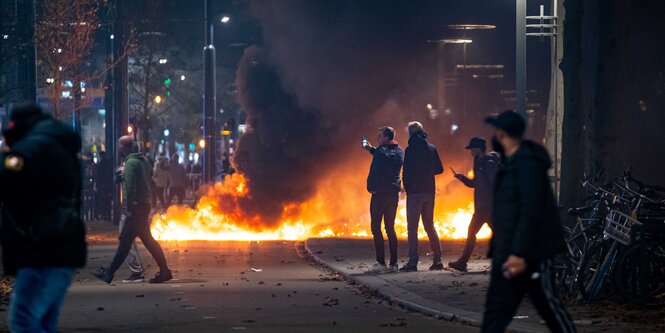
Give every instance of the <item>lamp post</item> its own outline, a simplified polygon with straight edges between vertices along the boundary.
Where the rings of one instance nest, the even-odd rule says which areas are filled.
[[[205,16],[204,15],[205,35],[205,44],[203,52],[204,70],[203,118],[203,139],[205,144],[203,150],[203,162],[202,169],[204,182],[214,182],[216,173],[216,68],[216,63],[214,41],[213,37],[214,27],[214,16],[211,5],[212,0],[204,0]],[[221,22],[226,24],[230,21],[230,17],[224,14],[220,19]]]
[[[437,101],[439,110],[445,112],[447,107],[446,88],[446,70],[445,65],[446,59],[445,48],[447,44],[463,44],[465,49],[467,43],[472,43],[472,40],[468,39],[441,39],[439,40],[428,40],[429,43],[436,43],[438,46],[438,56],[437,60],[438,78],[438,97]],[[466,52],[464,52],[465,57],[466,59]]]
[[[462,75],[462,79],[461,84],[462,88],[463,110],[461,119],[465,121],[467,117],[467,103],[466,82],[467,60],[467,43],[463,43],[463,59],[464,71]],[[467,39],[467,32],[471,30],[492,30],[497,27],[493,25],[479,24],[454,24],[452,25],[448,25],[447,28],[453,30],[463,30],[463,39]]]
[[[212,0],[204,0],[205,16],[204,22],[205,28],[205,45],[203,51],[204,73],[203,115],[203,139],[206,143],[203,149],[203,161],[202,165],[203,181],[209,183],[214,180],[215,170],[215,134],[216,86],[215,75],[216,77],[215,49],[213,42],[213,28],[211,4]]]

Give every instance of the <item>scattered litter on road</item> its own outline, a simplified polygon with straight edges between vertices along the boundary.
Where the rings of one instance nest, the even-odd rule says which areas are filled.
[[[513,319],[527,319],[530,317],[528,316],[514,316]]]
[[[104,307],[99,307],[98,306],[97,311],[104,311]]]
[[[142,294],[139,294],[134,297],[141,298],[145,297],[146,296]]]
[[[250,268],[250,271],[257,272],[262,272],[262,269],[252,268]]]

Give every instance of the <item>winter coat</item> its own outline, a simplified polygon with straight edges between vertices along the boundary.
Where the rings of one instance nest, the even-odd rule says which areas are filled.
[[[408,146],[405,152],[403,171],[403,180],[405,189],[407,194],[430,193],[435,193],[435,175],[443,173],[443,166],[436,148],[433,144],[427,142],[427,133],[420,131],[411,135]]]
[[[133,153],[128,155],[124,162],[123,175],[122,201],[124,206],[130,210],[140,207],[150,207],[151,193],[151,170],[150,163],[146,157],[141,153]]]
[[[18,269],[26,267],[81,267],[85,265],[87,252],[84,225],[79,215],[81,198],[82,168],[78,156],[81,146],[81,139],[70,127],[49,117],[44,117],[31,128],[24,136],[13,143],[8,152],[0,154],[0,201],[3,207],[0,241],[2,245],[2,258],[5,274],[14,275]],[[49,234],[52,230],[50,222],[55,221],[63,210],[67,212],[66,232],[46,239],[35,239],[34,234]]]
[[[404,158],[404,153],[395,140],[388,143],[377,148],[373,148],[369,151],[373,156],[367,181],[367,191],[374,194],[397,194],[401,189],[400,173]]]
[[[532,141],[525,140],[521,144],[516,153],[508,159],[504,160],[497,175],[494,192],[492,227],[493,233],[490,248],[491,255],[502,260],[510,255],[515,255],[531,260],[538,260],[550,258],[564,251],[565,247],[563,232],[554,197],[547,172],[552,163],[547,151],[543,146]]]
[[[169,167],[168,162],[165,157],[159,155],[158,159],[154,165],[153,174],[153,179],[155,182],[155,186],[162,188],[166,188],[168,184],[169,174]]]
[[[464,175],[459,174],[455,177],[462,182],[468,187],[474,188],[474,203],[476,211],[490,211],[492,208],[492,201],[495,178],[499,168],[500,159],[496,153],[492,152],[475,159],[473,168],[474,174],[474,178],[470,179]]]

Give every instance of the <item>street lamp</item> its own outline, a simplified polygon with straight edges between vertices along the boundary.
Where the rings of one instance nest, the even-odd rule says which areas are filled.
[[[204,182],[213,182],[216,174],[216,108],[216,60],[213,35],[214,29],[213,21],[212,0],[204,0],[204,14],[205,44],[203,52],[204,71],[203,120],[203,161],[202,176]],[[221,23],[228,23],[231,18],[227,15],[222,15],[220,19]]]
[[[467,32],[473,30],[475,31],[480,30],[492,30],[496,28],[496,25],[476,24],[455,24],[451,25],[448,25],[447,28],[453,30],[459,30],[463,31],[463,38],[467,40]],[[462,88],[463,110],[462,118],[464,121],[467,116],[467,96],[465,84],[466,84],[467,58],[467,43],[463,43],[463,59],[464,71],[462,75]]]
[[[448,44],[464,44],[464,50],[466,50],[466,44],[473,42],[469,39],[441,39],[439,40],[428,40],[429,43],[434,43],[438,44],[438,57],[437,61],[438,73],[438,109],[444,111],[447,109],[446,100],[446,83],[445,54],[445,46]],[[463,53],[466,60],[466,53],[466,52]]]

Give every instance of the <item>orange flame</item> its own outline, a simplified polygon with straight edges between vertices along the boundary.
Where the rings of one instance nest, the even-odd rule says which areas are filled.
[[[220,203],[229,199],[239,199],[248,196],[246,180],[241,174],[235,174],[207,189],[207,193],[201,197],[195,209],[187,206],[170,206],[165,213],[153,216],[152,233],[157,240],[207,240],[218,241],[233,240],[250,241],[273,240],[298,240],[313,237],[345,237],[362,238],[371,237],[369,225],[368,200],[346,200],[343,195],[336,193],[337,204],[326,199],[328,194],[322,191],[309,201],[284,207],[280,223],[275,227],[267,227],[261,223],[261,218],[257,216],[246,216],[238,207],[237,203]],[[467,229],[474,210],[473,203],[448,211],[435,210],[435,227],[442,239],[464,239],[467,235]],[[407,238],[407,229],[405,199],[400,199],[395,225],[398,237]],[[345,216],[344,211],[351,205],[350,211],[367,211],[359,216]],[[492,232],[484,225],[477,238],[488,238]],[[421,224],[419,231],[420,238],[426,235]],[[226,200],[220,200],[222,195]],[[336,207],[341,204],[346,207]]]

